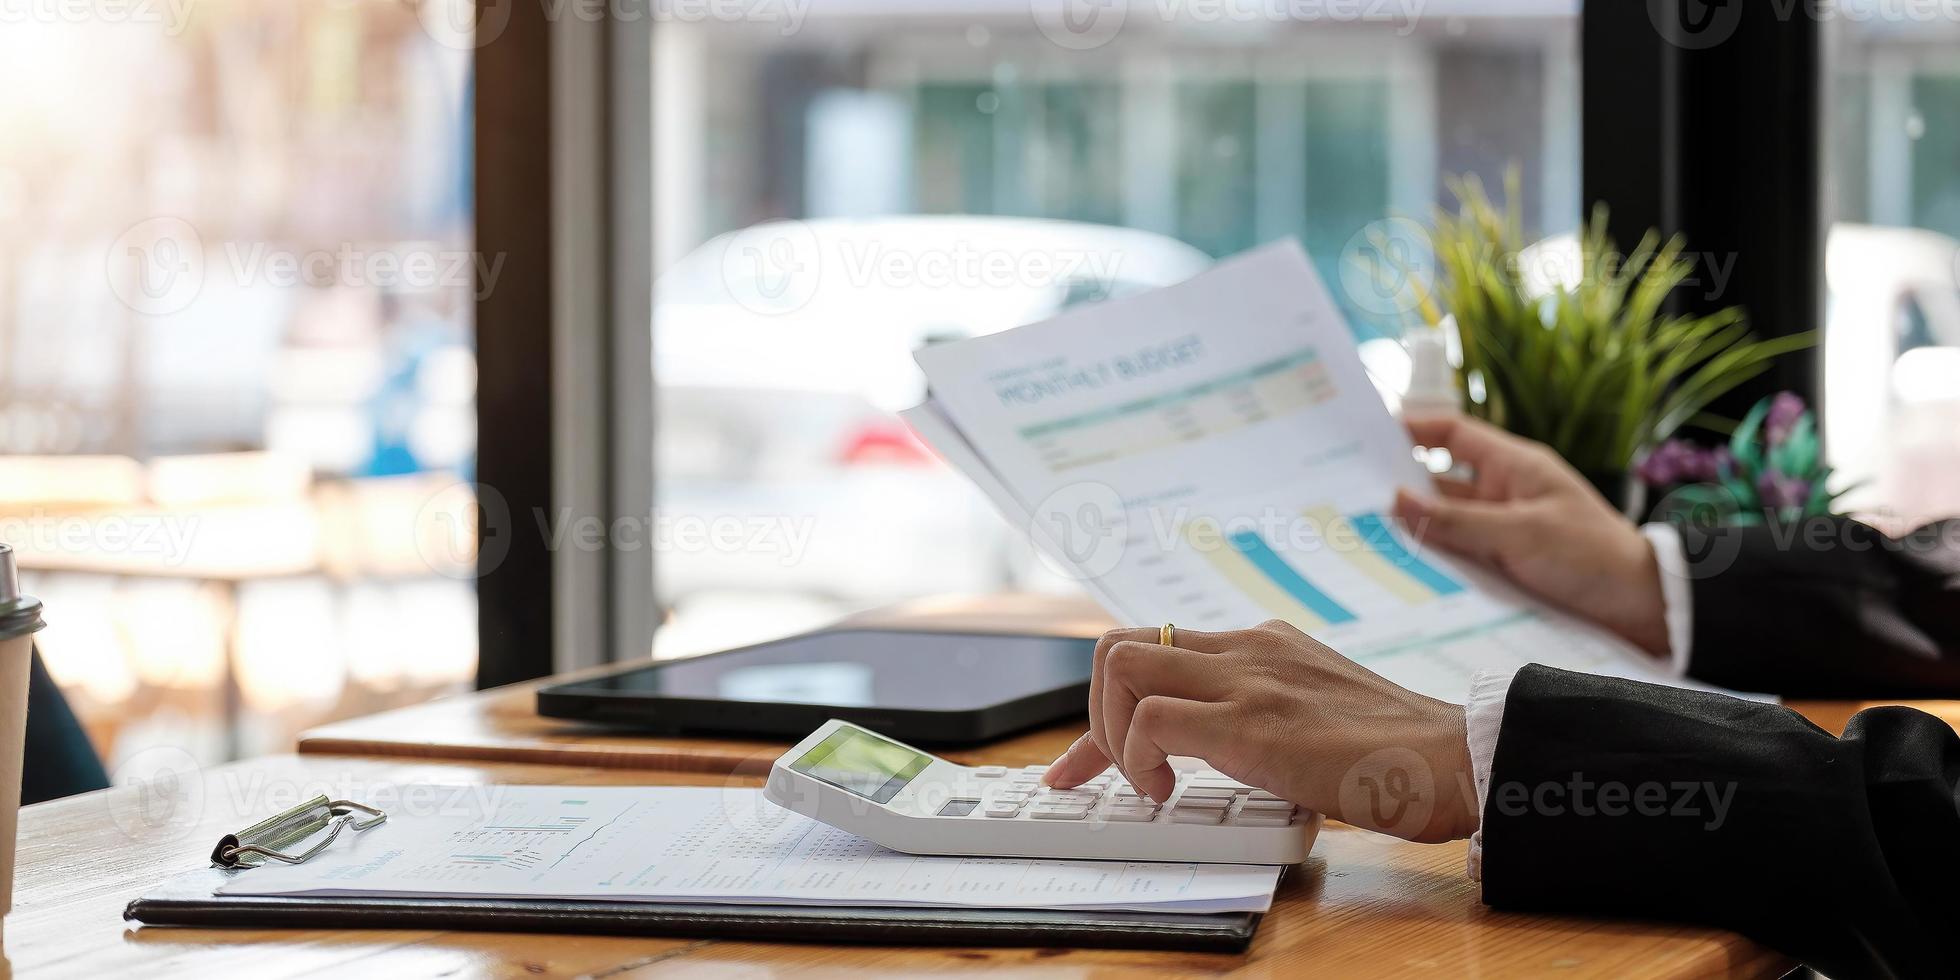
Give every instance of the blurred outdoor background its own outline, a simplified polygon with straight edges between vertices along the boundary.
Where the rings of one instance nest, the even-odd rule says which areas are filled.
[[[922,344],[1010,327],[1077,303],[1176,281],[1217,257],[1288,235],[1300,237],[1363,341],[1395,336],[1398,321],[1339,283],[1369,224],[1449,203],[1444,174],[1474,173],[1494,187],[1515,163],[1531,237],[1569,233],[1580,218],[1577,0],[1448,0],[1358,6],[1367,16],[1233,19],[1133,15],[1120,34],[1090,46],[1059,44],[1020,0],[755,1],[751,16],[705,21],[656,6],[653,96],[656,255],[657,508],[666,528],[732,526],[734,547],[691,547],[678,532],[656,555],[660,655],[681,655],[805,628],[858,608],[950,590],[1065,589],[961,478],[918,445],[892,414],[922,394],[909,352]],[[42,649],[112,768],[166,745],[206,760],[286,749],[305,726],[466,688],[477,651],[466,515],[475,433],[471,305],[496,283],[497,257],[472,253],[470,46],[457,0],[195,0],[179,22],[25,19],[0,28],[0,538],[20,548],[30,590],[49,604]],[[1960,403],[1960,24],[1860,16],[1855,2],[1826,31],[1831,66],[1828,434],[1848,474],[1868,479],[1866,504],[1911,514],[1960,509],[1954,440]],[[783,219],[824,255],[1064,255],[1086,260],[1075,271],[998,283],[952,270],[923,293],[888,275],[835,284],[787,319],[732,284],[715,237]]]

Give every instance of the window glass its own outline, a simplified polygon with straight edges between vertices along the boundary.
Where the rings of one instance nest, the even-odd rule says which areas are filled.
[[[965,479],[916,444],[893,414],[924,395],[910,352],[921,345],[1013,327],[1078,303],[1176,282],[1223,256],[1291,235],[1301,240],[1361,340],[1396,333],[1396,313],[1342,290],[1340,273],[1375,223],[1448,204],[1444,175],[1472,172],[1494,187],[1513,164],[1525,174],[1527,234],[1569,232],[1578,218],[1577,2],[1464,0],[1446,6],[900,1],[811,5],[799,15],[759,6],[742,17],[669,18],[649,25],[655,39],[656,389],[659,394],[655,504],[668,527],[742,529],[760,548],[670,546],[655,556],[661,654],[704,649],[815,625],[847,611],[935,593],[1070,589],[1046,571]],[[721,280],[738,265],[740,286]]]
[[[48,625],[36,642],[112,772],[125,777],[289,748],[302,728],[463,688],[475,669],[475,616],[465,504],[474,446],[468,40],[424,29],[444,3],[206,1],[193,4],[18,5],[0,35],[0,411],[0,537],[18,549],[27,590],[46,601]]]
[[[1833,7],[1824,23],[1828,66],[1827,171],[1832,222],[1826,236],[1827,319],[1825,325],[1823,412],[1827,451],[1845,486],[1856,485],[1845,505],[1901,525],[1960,511],[1960,361],[1960,60],[1960,25],[1926,8],[1858,2]]]

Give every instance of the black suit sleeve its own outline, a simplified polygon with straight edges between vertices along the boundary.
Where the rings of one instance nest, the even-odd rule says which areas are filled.
[[[1838,739],[1784,707],[1530,665],[1518,673],[1507,695],[1483,816],[1483,900],[1505,909],[1674,920],[1733,929],[1805,961],[1833,977],[1951,975],[1960,957],[1960,809],[1960,736],[1935,717],[1903,707],[1874,708],[1856,715]]]
[[[1792,697],[1891,698],[1960,696],[1960,520],[1938,521],[1897,539],[1849,518],[1814,518],[1793,525],[1705,529],[1687,526],[1680,529],[1692,580],[1693,635],[1688,674],[1715,685]]]
[[[21,802],[25,805],[106,788],[110,781],[86,734],[35,649],[31,662],[24,750]]]

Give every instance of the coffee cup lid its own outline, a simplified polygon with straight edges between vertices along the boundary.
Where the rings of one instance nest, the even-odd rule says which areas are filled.
[[[44,625],[41,616],[42,604],[37,598],[20,594],[16,556],[11,546],[0,542],[0,641],[40,630]]]

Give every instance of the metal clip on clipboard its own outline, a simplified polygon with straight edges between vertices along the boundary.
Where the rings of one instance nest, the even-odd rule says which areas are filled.
[[[378,825],[388,818],[384,811],[367,805],[345,800],[331,800],[322,795],[221,839],[212,853],[211,859],[214,866],[229,869],[259,866],[269,859],[291,864],[301,864],[324,850],[349,826],[357,833]],[[298,854],[286,853],[288,847],[324,832],[325,836]]]

